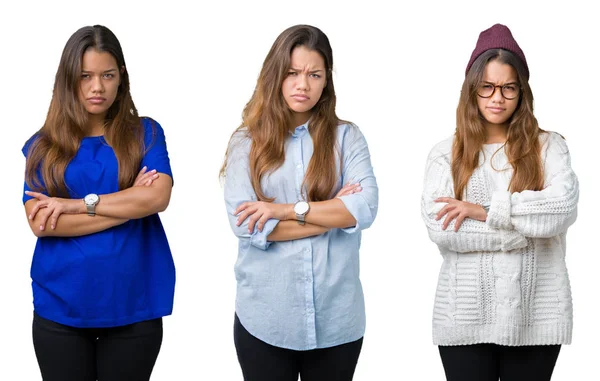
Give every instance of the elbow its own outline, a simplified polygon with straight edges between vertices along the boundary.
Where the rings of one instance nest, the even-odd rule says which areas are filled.
[[[157,212],[164,212],[167,208],[168,207],[170,202],[170,198],[165,198],[164,200],[160,200],[160,201],[157,205]]]
[[[29,225],[31,230],[35,237],[36,236],[38,238],[46,237],[47,235],[45,230],[41,230],[40,228],[40,224],[34,220],[29,220]]]
[[[150,214],[160,213],[165,211],[169,205],[170,201],[170,194],[166,195],[161,195],[161,197],[156,197],[153,201],[149,206],[150,206],[150,211],[149,209]]]

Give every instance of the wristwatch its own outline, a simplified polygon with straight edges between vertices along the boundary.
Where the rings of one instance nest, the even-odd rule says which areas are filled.
[[[99,196],[96,194],[91,193],[91,194],[86,195],[83,200],[86,207],[88,216],[95,216],[96,214],[95,210],[96,206],[99,202]]]
[[[481,205],[487,214],[488,212],[489,214],[490,205],[490,204],[491,203],[487,202],[482,204]]]
[[[296,219],[300,225],[304,225],[305,223],[305,217],[308,212],[309,212],[310,208],[308,202],[304,201],[299,201],[295,203],[293,208],[296,215]]]

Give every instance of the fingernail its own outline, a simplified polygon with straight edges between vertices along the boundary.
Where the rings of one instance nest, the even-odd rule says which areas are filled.
[[[44,226],[42,225],[40,225],[40,230],[44,230]]]

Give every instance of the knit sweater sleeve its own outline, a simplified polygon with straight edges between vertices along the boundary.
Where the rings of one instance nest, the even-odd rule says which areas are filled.
[[[578,179],[572,169],[569,151],[565,140],[559,135],[555,133],[548,133],[542,149],[542,157],[544,164],[545,185],[543,190],[537,191],[526,190],[521,192],[495,191],[492,196],[487,222],[488,226],[495,228],[513,228],[527,237],[549,238],[565,232],[576,219],[579,193]]]
[[[446,204],[433,201],[440,197],[450,197],[455,198],[450,165],[450,149],[451,141],[448,140],[437,145],[433,149],[428,156],[425,173],[424,188],[421,203],[421,214],[428,230],[430,239],[439,246],[461,253],[488,251],[509,251],[527,246],[527,240],[522,234],[512,229],[498,229],[489,226],[484,222],[468,218],[464,220],[457,232],[454,231],[454,220],[450,223],[446,230],[442,230],[443,218],[436,221],[435,216]]]

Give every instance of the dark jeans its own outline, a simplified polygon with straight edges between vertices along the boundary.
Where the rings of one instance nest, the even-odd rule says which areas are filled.
[[[251,335],[242,325],[236,314],[234,325],[234,339],[238,358],[244,377],[244,381],[297,381],[300,374],[302,381],[348,381],[352,380],[361,349],[363,339],[329,348],[317,349],[305,351],[298,351],[276,347],[268,344]]]
[[[504,346],[492,344],[475,344],[477,345],[453,346],[439,346],[440,354],[448,381],[503,381],[549,381],[551,377],[561,346],[557,345],[527,346]]]
[[[41,372],[44,381],[148,381],[161,347],[163,331],[161,318],[118,327],[104,328],[78,328],[67,326],[45,319],[34,313],[33,326],[33,341],[36,355]]]

